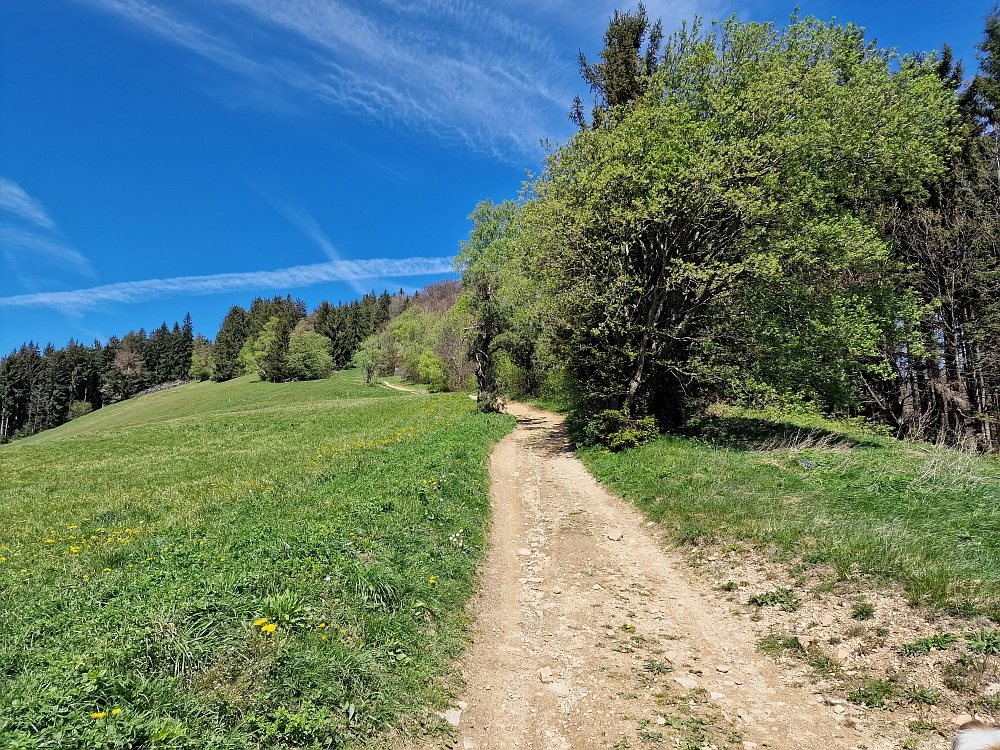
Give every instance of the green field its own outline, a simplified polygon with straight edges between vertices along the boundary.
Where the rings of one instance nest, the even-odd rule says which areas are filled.
[[[859,574],[904,585],[909,601],[960,614],[986,613],[1000,618],[1000,462],[995,458],[873,435],[852,425],[813,418],[794,419],[730,410],[726,415],[704,421],[691,437],[665,436],[648,445],[623,453],[611,453],[598,446],[579,453],[590,470],[613,491],[633,501],[652,518],[672,526],[679,542],[746,540],[786,557],[797,556],[807,563],[830,563],[841,576]]]
[[[394,729],[418,728],[429,707],[445,705],[452,661],[463,641],[464,604],[473,590],[488,517],[487,458],[494,442],[514,426],[510,417],[478,415],[464,394],[419,396],[361,384],[355,372],[316,382],[272,384],[244,378],[221,384],[194,384],[115,405],[38,436],[0,447],[0,670],[0,748],[305,748],[379,745]]]

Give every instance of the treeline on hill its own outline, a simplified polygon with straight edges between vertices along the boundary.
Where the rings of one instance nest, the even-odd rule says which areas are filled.
[[[978,74],[969,83],[946,45],[941,53],[898,55],[866,41],[863,29],[795,17],[786,28],[737,21],[686,25],[668,38],[642,9],[614,13],[597,63],[580,56],[580,68],[595,97],[589,118],[579,98],[569,113],[580,129],[568,142],[550,150],[542,173],[526,185],[519,202],[480,203],[459,261],[463,272],[462,306],[483,409],[492,409],[503,392],[566,399],[578,440],[627,447],[663,428],[680,428],[717,400],[866,416],[891,427],[900,437],[1000,449],[1000,276],[997,108],[1000,104],[1000,13],[988,15]]]
[[[171,331],[165,323],[148,335],[144,330],[132,331],[120,339],[113,337],[104,345],[97,341],[89,346],[71,340],[65,348],[57,349],[50,344],[43,351],[34,343],[25,344],[0,361],[0,442],[49,429],[101,407],[133,396],[151,387],[188,378],[194,342],[190,315],[186,315],[182,324],[175,323]]]
[[[148,335],[142,330],[88,346],[72,341],[63,349],[26,344],[0,361],[0,442],[52,428],[99,408],[166,385],[191,379],[224,381],[243,374],[258,374],[262,379],[275,382],[321,378],[353,364],[360,348],[377,349],[378,359],[368,376],[398,373],[437,390],[464,387],[472,372],[464,363],[464,349],[447,316],[461,291],[457,280],[443,280],[413,294],[368,294],[357,300],[336,305],[324,301],[308,315],[305,302],[290,297],[256,298],[247,309],[236,305],[227,313],[213,342],[200,334],[194,337],[190,315],[170,330],[165,323]]]
[[[456,280],[441,280],[409,296],[402,291],[397,294],[365,295],[359,300],[334,306],[324,301],[308,316],[304,302],[290,298],[256,299],[248,310],[235,305],[225,317],[213,344],[196,357],[197,377],[222,381],[243,374],[255,373],[267,381],[305,380],[326,376],[330,371],[354,365],[365,367],[368,381],[376,375],[391,375],[398,372],[414,382],[427,383],[433,391],[463,388],[471,373],[465,364],[462,341],[449,314],[459,296],[460,286]]]

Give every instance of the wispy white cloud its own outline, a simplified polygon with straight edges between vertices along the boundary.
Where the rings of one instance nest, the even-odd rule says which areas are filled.
[[[93,276],[93,270],[87,259],[77,250],[60,238],[56,225],[41,202],[31,196],[16,183],[0,176],[0,215],[15,223],[0,222],[0,255],[6,262],[9,270],[24,288],[31,289],[39,274],[46,276],[67,271],[77,275]]]
[[[51,264],[67,265],[76,271],[91,275],[92,269],[87,259],[73,247],[47,237],[9,225],[0,225],[0,248],[10,262],[27,255],[33,260]]]
[[[124,282],[70,291],[27,294],[0,298],[0,307],[27,307],[46,306],[73,312],[109,303],[126,303],[143,302],[159,298],[213,294],[225,292],[301,288],[321,283],[370,279],[389,279],[430,275],[443,275],[453,271],[451,258],[431,258],[415,257],[403,259],[342,260],[293,267],[269,271],[192,276]]]
[[[568,131],[565,115],[573,94],[574,67],[573,50],[560,49],[545,33],[502,12],[463,0],[371,0],[216,0],[199,4],[199,17],[184,16],[167,0],[80,0],[113,13],[217,64],[263,85],[297,91],[336,106],[426,131],[498,155],[537,153],[539,138]]]
[[[29,195],[15,182],[0,177],[0,210],[16,215],[46,229],[55,230],[55,224],[48,215],[43,205]]]
[[[326,254],[330,261],[337,262],[341,261],[340,254],[312,215],[305,211],[284,203],[274,203],[284,216],[297,228],[310,239]],[[356,292],[360,294],[365,290],[359,279],[346,279]]]

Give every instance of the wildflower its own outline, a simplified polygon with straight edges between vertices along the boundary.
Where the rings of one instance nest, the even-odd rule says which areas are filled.
[[[109,568],[105,568],[104,567],[103,572],[111,572],[111,569]]]
[[[325,635],[322,635],[321,638],[321,640],[325,641],[329,638]]]
[[[436,577],[433,576],[428,579],[430,584],[435,584],[436,582]]]
[[[79,551],[79,547],[71,546],[69,550],[73,553],[78,553]]]
[[[111,711],[112,716],[113,715],[117,715],[120,714],[122,710],[120,708],[116,708]]]
[[[326,626],[326,624],[325,623],[321,623],[317,626],[320,628],[325,628]]]
[[[47,539],[46,538],[45,543],[54,543],[54,540],[52,539]]]
[[[268,618],[264,617],[259,619],[254,622],[254,626],[259,627],[266,624],[268,622]]]
[[[95,712],[97,713],[92,713],[90,714],[91,718],[96,719],[102,719],[106,717],[107,716],[107,712]]]
[[[277,626],[273,623],[265,625],[261,628],[262,632],[273,633],[275,632]]]

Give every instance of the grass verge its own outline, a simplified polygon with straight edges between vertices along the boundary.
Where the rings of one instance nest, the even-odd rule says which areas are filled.
[[[616,454],[599,447],[582,450],[579,455],[597,478],[646,512],[650,518],[673,526],[679,542],[696,542],[700,538],[742,539],[814,562],[830,563],[841,575],[860,574],[902,583],[911,602],[945,608],[954,613],[1000,615],[1000,465],[994,456],[980,456],[866,433],[856,425],[812,418],[796,420],[733,410],[700,424],[694,437],[665,436],[646,446]]]
[[[194,384],[104,409],[50,432],[0,448],[0,670],[0,746],[7,748],[324,748],[378,745],[391,728],[417,723],[429,707],[445,705],[449,664],[462,644],[465,602],[473,589],[488,518],[488,456],[494,442],[514,426],[510,417],[478,415],[468,397],[452,394],[421,397],[362,385],[355,373],[341,373],[325,382],[271,384],[242,379],[222,384]]]

